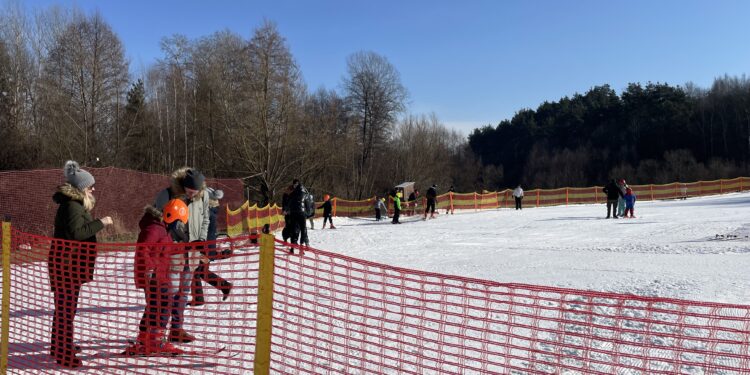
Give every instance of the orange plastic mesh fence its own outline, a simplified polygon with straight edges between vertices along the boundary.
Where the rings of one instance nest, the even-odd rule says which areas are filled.
[[[742,374],[750,371],[750,306],[709,303],[516,284],[506,284],[398,268],[313,249],[289,254],[287,244],[276,241],[270,369],[272,374],[486,374],[490,373],[683,374]],[[222,302],[222,293],[204,284],[206,304],[184,309],[184,328],[198,338],[192,343],[175,345],[182,349],[202,352],[175,356],[128,357],[119,355],[138,334],[138,324],[144,309],[144,293],[133,284],[133,245],[99,244],[93,280],[82,287],[75,321],[74,342],[81,346],[83,365],[76,371],[93,374],[138,373],[165,374],[247,374],[253,370],[259,278],[259,249],[250,237],[219,241],[217,249],[232,249],[231,256],[211,262],[211,270],[234,284],[229,297]],[[13,231],[13,250],[9,373],[58,373],[62,372],[50,355],[50,334],[54,305],[48,281],[46,260],[52,240]],[[185,251],[185,246],[169,246],[177,255]],[[218,354],[204,352],[213,348],[226,348]],[[71,248],[80,243],[64,243]]]
[[[130,170],[109,167],[107,168],[84,168],[96,178],[95,195],[97,202],[92,213],[94,217],[112,216],[115,222],[114,226],[102,234],[106,236],[138,233],[138,224],[144,205],[153,203],[157,193],[170,185],[169,176],[146,173]],[[58,206],[51,199],[58,185],[64,183],[62,168],[46,170],[12,171],[0,172],[0,218],[4,215],[11,215],[14,227],[27,232],[45,235],[52,235],[53,221]],[[221,202],[237,206],[244,201],[244,185],[240,179],[206,179],[207,186],[224,190],[224,197]],[[224,229],[226,224],[224,215],[219,215],[218,227]]]
[[[255,340],[255,326],[257,306],[258,264],[258,246],[254,238],[244,237],[216,242],[217,249],[231,251],[231,256],[210,263],[210,271],[232,283],[228,298],[222,302],[223,292],[203,281],[205,305],[188,307],[183,310],[183,329],[197,338],[194,343],[174,345],[180,349],[200,352],[174,357],[168,354],[148,357],[129,357],[121,355],[139,335],[139,323],[144,312],[145,291],[136,287],[134,276],[134,260],[135,244],[97,244],[93,280],[82,285],[72,334],[74,344],[80,346],[82,352],[77,356],[84,362],[77,372],[96,374],[148,373],[155,374],[241,374],[252,368]],[[59,246],[69,249],[81,249],[82,243],[58,241],[13,230],[12,249],[10,316],[8,372],[29,374],[58,373],[64,370],[51,355],[51,338],[56,299],[48,275],[48,259],[73,265],[64,280],[54,284],[61,298],[71,298],[88,269],[82,259],[70,258],[49,249]],[[181,259],[186,245],[162,244],[158,247],[168,254],[175,254]],[[67,326],[62,322],[57,342],[65,341]],[[60,321],[64,320],[67,305],[61,304]],[[65,361],[69,352],[60,349],[57,353]],[[226,348],[220,353],[210,352],[219,348]],[[66,347],[61,343],[57,347]]]

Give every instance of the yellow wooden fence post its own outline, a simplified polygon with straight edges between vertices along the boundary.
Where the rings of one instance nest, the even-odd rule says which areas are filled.
[[[258,307],[256,329],[256,340],[254,364],[254,375],[269,375],[270,369],[271,340],[273,309],[274,277],[274,254],[275,250],[274,235],[270,234],[261,234],[261,241],[259,267],[258,294]]]
[[[2,303],[1,307],[2,319],[0,326],[0,374],[7,374],[9,343],[10,294],[11,283],[10,272],[11,233],[11,223],[7,218],[2,223]]]

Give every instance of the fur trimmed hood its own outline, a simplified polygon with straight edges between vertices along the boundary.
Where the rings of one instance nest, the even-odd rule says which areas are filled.
[[[172,172],[170,179],[170,187],[173,196],[185,195],[185,191],[182,185],[183,181],[187,174],[187,170],[193,169],[189,167],[182,167]],[[202,197],[205,192],[206,188],[205,181],[199,191],[193,199]]]
[[[76,201],[83,203],[85,199],[85,193],[81,190],[75,187],[69,183],[67,183],[58,186],[57,191],[53,196],[53,201],[59,205],[67,200],[71,200]]]
[[[144,207],[144,214],[148,214],[154,218],[159,220],[159,221],[163,220],[162,212],[158,209],[156,208],[152,205],[148,205]]]

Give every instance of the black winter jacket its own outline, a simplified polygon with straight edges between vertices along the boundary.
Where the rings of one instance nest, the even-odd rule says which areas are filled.
[[[617,200],[618,198],[623,196],[623,194],[621,190],[614,182],[609,182],[602,190],[607,196],[608,201],[609,200]]]
[[[291,193],[289,197],[288,210],[289,214],[305,214],[305,204],[304,202],[305,198],[308,194],[308,192],[304,186],[300,183]]]
[[[326,201],[317,209],[323,209],[323,216],[327,217],[332,215],[332,204],[330,200],[327,201]]]

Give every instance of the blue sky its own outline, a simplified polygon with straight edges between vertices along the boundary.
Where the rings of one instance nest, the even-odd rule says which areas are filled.
[[[409,113],[436,113],[444,123],[467,134],[475,127],[497,123],[523,108],[536,108],[540,103],[583,92],[596,85],[609,84],[619,92],[630,82],[665,82],[676,86],[691,81],[702,87],[709,87],[715,77],[726,74],[739,76],[750,72],[750,1],[640,1],[569,0],[565,1],[444,1],[438,0],[300,1],[202,1],[182,0],[76,1],[28,0],[23,2],[29,10],[56,4],[79,7],[85,11],[99,10],[122,40],[131,61],[131,71],[137,73],[160,57],[160,38],[178,33],[195,39],[228,28],[248,39],[264,19],[275,22],[288,43],[310,90],[322,87],[337,89],[346,73],[346,57],[357,51],[366,50],[382,54],[395,66],[410,94],[408,108]]]

